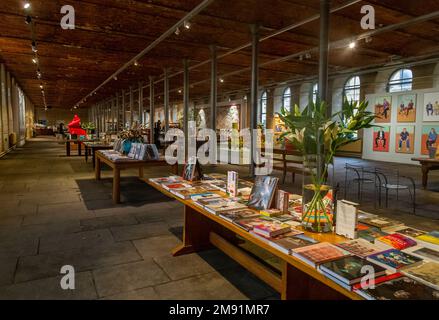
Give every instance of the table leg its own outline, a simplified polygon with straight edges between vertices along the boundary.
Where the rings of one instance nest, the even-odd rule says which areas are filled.
[[[185,206],[184,211],[184,226],[183,243],[176,248],[172,252],[173,256],[177,256],[184,255],[205,250],[212,248],[209,238],[210,237],[211,225],[209,219],[198,213],[192,208],[188,206]]]
[[[95,178],[96,180],[100,180],[101,178],[101,162],[99,158],[96,158],[95,163]]]
[[[79,140],[78,145],[78,156],[82,156],[82,144]]]
[[[85,151],[85,160],[87,164],[88,162],[88,156],[89,150],[87,145],[84,145]]]
[[[424,165],[422,165],[422,180],[423,188],[426,189],[427,189],[428,181],[428,176],[429,170],[428,166]]]
[[[144,168],[143,167],[139,167],[139,178],[144,178]]]
[[[69,157],[70,157],[71,152],[70,143],[69,141],[66,141],[66,156]]]
[[[114,168],[113,171],[113,203],[115,204],[119,204],[120,202],[120,169],[118,168]]]

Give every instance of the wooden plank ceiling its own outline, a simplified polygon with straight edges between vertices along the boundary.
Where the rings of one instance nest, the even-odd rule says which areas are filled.
[[[49,0],[32,0],[30,13],[34,21],[39,58],[48,105],[54,108],[71,108],[77,102],[199,4],[202,0]],[[139,61],[140,65],[131,67],[102,89],[81,107],[86,107],[141,81],[147,82],[149,76],[161,77],[164,68],[169,68],[173,72],[182,70],[182,58],[188,58],[191,65],[207,60],[210,56],[209,45],[216,44],[220,54],[250,42],[249,24],[259,22],[263,36],[319,13],[319,0],[216,0],[198,16],[192,19],[190,31],[182,29],[180,35],[173,35]],[[439,20],[435,19],[377,36],[370,43],[360,42],[355,50],[339,49],[330,51],[330,71],[387,63],[391,56],[410,57],[439,54]],[[4,63],[34,103],[42,108],[43,103],[35,66],[32,62],[31,39],[30,27],[24,21],[27,14],[23,8],[23,0],[1,0],[0,13],[0,62]],[[330,41],[348,38],[366,32],[360,28],[361,5],[372,4],[376,9],[377,25],[386,26],[401,22],[439,10],[439,0],[423,0],[421,6],[419,0],[369,0],[353,5],[331,15]],[[316,47],[319,35],[319,20],[262,42],[260,59],[262,63]],[[260,74],[261,85],[281,82],[297,78],[317,75],[317,55],[313,54],[310,59],[295,59],[262,67]],[[219,75],[250,67],[251,49],[245,49],[219,60]],[[191,98],[207,96],[209,91],[210,68],[208,64],[191,71],[190,83],[203,82],[191,87],[190,94]],[[219,83],[219,94],[232,91],[246,90],[251,82],[249,70],[224,79],[224,83]],[[73,5],[76,11],[76,30],[62,30],[60,26],[60,7],[67,4]],[[170,79],[171,102],[176,103],[182,99],[177,90],[182,87],[182,75]],[[332,0],[332,7],[340,6],[349,0]],[[157,102],[163,91],[163,85],[156,85]]]

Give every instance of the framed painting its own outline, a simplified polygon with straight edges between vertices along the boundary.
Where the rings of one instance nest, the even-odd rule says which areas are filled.
[[[400,123],[411,123],[416,122],[416,101],[417,95],[415,94],[410,94],[408,95],[402,95],[398,96],[398,108],[397,121]]]
[[[432,147],[439,147],[439,126],[435,125],[437,126],[423,126],[422,131],[422,142],[421,151],[422,155],[429,155],[429,148]]]
[[[396,153],[414,154],[415,132],[415,126],[397,126],[396,131],[397,129],[396,136]]]
[[[375,101],[375,113],[377,117],[375,120],[376,123],[390,123],[391,121],[392,105],[392,97],[390,96],[384,96],[380,97],[377,97]]]
[[[373,130],[373,151],[378,152],[389,152],[390,132],[390,126],[384,126],[380,127],[374,127]]]
[[[424,96],[424,100],[423,121],[428,122],[439,122],[439,93],[426,93]]]

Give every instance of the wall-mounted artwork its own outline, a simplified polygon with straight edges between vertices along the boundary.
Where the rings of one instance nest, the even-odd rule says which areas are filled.
[[[438,141],[439,135],[438,137],[439,131],[439,126],[423,126],[422,131],[422,144],[421,151],[422,155],[429,155],[429,148],[432,147],[439,147],[439,139]]]
[[[398,110],[397,121],[401,123],[407,123],[416,122],[416,101],[417,95],[415,94],[411,94],[409,95],[402,95],[398,96]]]
[[[375,121],[377,123],[390,123],[391,121],[392,105],[392,97],[390,96],[385,96],[381,97],[377,97],[375,101],[375,113],[377,117]]]
[[[232,105],[230,106],[224,106],[218,107],[217,112],[217,129],[231,129],[238,128],[239,131],[240,113],[240,105]]]
[[[415,126],[397,126],[396,137],[396,153],[414,154],[415,131]]]
[[[424,116],[423,120],[427,122],[439,122],[439,93],[426,93],[424,96],[424,108],[423,112]]]
[[[384,126],[380,127],[374,127],[373,132],[373,151],[378,152],[389,152],[390,134],[390,126]]]

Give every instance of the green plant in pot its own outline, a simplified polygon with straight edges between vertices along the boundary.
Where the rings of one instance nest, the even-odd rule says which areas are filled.
[[[287,139],[302,153],[305,173],[303,188],[303,202],[302,225],[306,230],[319,233],[332,232],[334,223],[332,188],[328,182],[329,170],[334,161],[335,154],[341,147],[357,140],[356,134],[358,130],[373,127],[372,123],[376,117],[374,113],[367,111],[368,102],[350,102],[345,99],[343,103],[342,111],[330,116],[326,102],[310,103],[302,112],[296,104],[292,113],[283,108],[279,115],[286,127],[286,132],[282,135],[282,139]]]
[[[94,132],[96,129],[96,125],[92,122],[86,122],[81,125],[82,129],[84,129],[86,131],[87,135],[92,134],[94,134]]]

